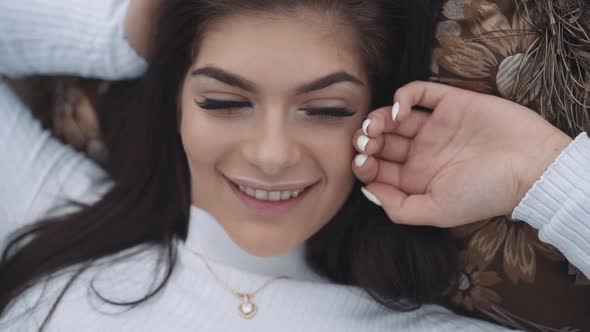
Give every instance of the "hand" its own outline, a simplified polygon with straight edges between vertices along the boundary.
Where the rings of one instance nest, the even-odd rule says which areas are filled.
[[[159,16],[162,0],[131,0],[129,6],[125,23],[125,34],[131,45],[140,56],[147,58],[151,50],[153,39],[157,25],[157,21]]]
[[[67,143],[80,150],[85,150],[88,156],[96,161],[105,161],[107,152],[102,140],[99,123],[95,107],[96,100],[109,90],[110,83],[105,81],[96,81],[71,84],[68,86],[64,80],[56,82],[57,86],[53,114],[54,134],[61,138]]]
[[[397,223],[443,227],[457,226],[504,214],[509,214],[562,150],[571,142],[570,138],[530,109],[504,99],[434,83],[414,82],[399,89],[394,97],[401,107],[397,119],[393,121],[391,108],[382,108],[371,113],[368,118],[370,122],[367,132],[370,139],[364,150],[364,155],[356,158],[352,168],[358,178],[367,184],[368,197],[374,196],[373,202],[381,205],[392,220]],[[352,140],[359,152],[363,152],[358,142],[363,133],[360,129]],[[431,109],[432,113],[410,109],[415,104]]]

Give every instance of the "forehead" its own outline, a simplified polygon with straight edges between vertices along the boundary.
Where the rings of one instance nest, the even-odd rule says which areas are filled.
[[[208,27],[201,40],[195,61],[195,67],[214,65],[256,80],[272,79],[276,85],[278,77],[272,74],[281,73],[281,76],[294,81],[304,80],[324,74],[344,70],[364,80],[366,76],[365,70],[359,48],[359,36],[354,28],[337,19],[319,15],[310,11],[300,11],[289,14],[250,13],[230,15],[214,21]]]

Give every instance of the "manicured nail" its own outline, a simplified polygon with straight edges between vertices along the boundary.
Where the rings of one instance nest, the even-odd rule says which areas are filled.
[[[357,142],[357,147],[361,150],[359,151],[364,152],[366,148],[366,147],[370,140],[369,137],[362,135],[358,137]]]
[[[362,192],[368,200],[375,204],[379,206],[382,206],[382,204],[378,198],[363,187],[361,189]]]
[[[354,161],[356,166],[360,168],[361,167],[364,165],[368,157],[369,156],[367,156],[363,154],[359,154],[355,157]]]
[[[400,109],[400,105],[399,102],[395,102],[392,108],[392,118],[395,123]]]
[[[368,131],[367,133],[368,128],[371,123],[371,121],[370,119],[366,119],[363,123],[362,126],[362,130],[365,136],[368,136]]]

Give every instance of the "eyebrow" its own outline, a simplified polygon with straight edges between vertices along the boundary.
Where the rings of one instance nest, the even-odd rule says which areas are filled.
[[[255,92],[255,84],[237,75],[228,72],[216,67],[209,66],[197,69],[191,72],[191,74],[193,77],[201,75],[209,77],[231,86],[234,86],[247,91],[251,92]]]
[[[352,75],[345,72],[336,72],[323,77],[318,79],[314,81],[303,85],[296,90],[298,95],[307,93],[323,89],[338,83],[349,82],[354,84],[358,86],[364,86],[364,84],[361,80],[357,78]]]
[[[255,92],[256,90],[254,83],[239,76],[231,73],[219,68],[211,66],[200,68],[191,72],[191,76],[195,77],[200,75],[209,77],[231,86],[237,87],[250,92]],[[342,71],[330,74],[308,83],[302,85],[296,89],[296,93],[299,95],[323,89],[335,84],[347,82],[352,83],[358,86],[363,86],[365,85],[361,80],[346,72]]]

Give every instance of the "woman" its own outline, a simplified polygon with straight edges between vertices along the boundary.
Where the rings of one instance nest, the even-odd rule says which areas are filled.
[[[543,1],[516,3],[511,0],[499,1],[478,1],[467,4],[460,0],[447,0],[444,4],[436,33],[437,47],[434,51],[432,70],[436,76],[431,79],[489,94],[496,95],[522,104],[540,113],[548,121],[573,138],[585,126],[587,106],[580,103],[589,92],[583,88],[588,71],[584,61],[588,43],[568,43],[569,40],[588,40],[584,33],[588,24],[587,14],[588,6],[576,0],[545,5]],[[464,314],[489,320],[509,327],[533,331],[570,330],[586,330],[590,325],[587,310],[590,303],[588,279],[575,267],[584,262],[580,255],[566,258],[557,248],[540,240],[536,230],[538,221],[532,220],[529,224],[512,220],[509,214],[502,214],[476,222],[451,227],[452,240],[460,249],[458,271],[455,276],[456,283],[448,295],[450,305]],[[54,128],[72,145],[80,147],[80,139],[89,138],[96,132],[89,101],[119,105],[124,86],[117,84],[107,96],[96,100],[91,92],[87,99],[75,88],[65,95],[75,97],[63,109],[74,109],[74,112],[57,112],[65,125]],[[89,155],[97,160],[92,138],[84,145]],[[545,50],[558,48],[562,51],[542,57],[536,56]],[[502,107],[517,112],[519,108],[502,102]],[[118,112],[103,112],[101,116],[116,117]],[[420,38],[413,38],[411,46],[420,45]],[[561,54],[567,54],[570,62],[560,61]],[[107,118],[106,134],[113,133]],[[505,192],[500,198],[511,196],[509,187]],[[457,100],[464,99],[463,92],[457,92]],[[550,147],[543,145],[545,152],[553,153]],[[110,142],[119,145],[120,137]],[[369,152],[375,147],[372,142],[368,147]],[[403,176],[409,180],[413,172]],[[406,144],[394,144],[397,149]],[[434,12],[439,7],[433,3]],[[559,23],[557,29],[551,22]],[[359,162],[367,159],[361,155]],[[484,162],[480,167],[490,166]],[[434,160],[439,157],[428,155]]]
[[[41,223],[30,225],[10,240],[0,268],[0,296],[3,307],[3,328],[14,330],[201,330],[205,331],[252,330],[368,330],[499,330],[495,326],[455,315],[435,305],[425,305],[411,312],[391,311],[384,308],[413,309],[419,304],[439,301],[452,276],[453,250],[442,230],[397,227],[360,197],[350,166],[353,155],[349,139],[371,108],[386,103],[391,72],[386,63],[401,58],[401,50],[387,48],[404,30],[384,24],[402,10],[371,1],[176,1],[166,2],[148,71],[138,88],[143,92],[137,105],[120,110],[127,113],[122,147],[111,152],[127,161],[98,190],[95,184],[106,176],[96,165],[48,137],[4,85],[1,91],[3,157],[0,164],[5,190],[2,194],[3,227],[10,229],[41,219]],[[2,3],[2,73],[11,76],[42,72],[62,72],[113,79],[138,75],[145,65],[123,38],[126,33],[139,51],[131,30],[123,28],[127,5],[116,0],[74,9],[75,2],[55,4],[31,1],[14,1]],[[36,18],[43,28],[30,30],[27,22]],[[137,12],[130,10],[126,23],[130,22]],[[64,204],[71,199],[83,206]]]

